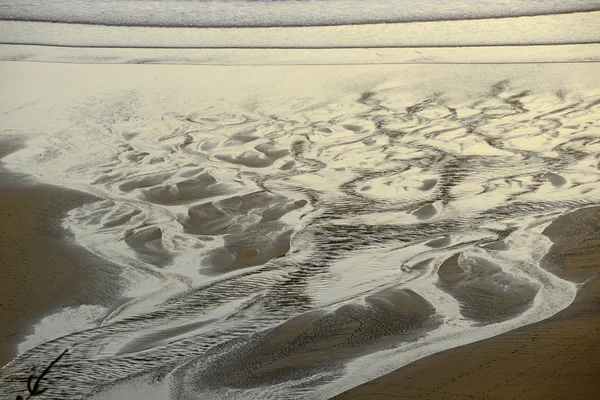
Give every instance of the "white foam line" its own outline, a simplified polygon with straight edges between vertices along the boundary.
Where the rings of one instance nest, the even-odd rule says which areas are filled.
[[[425,64],[508,63],[600,62],[600,43],[581,44],[517,46],[492,46],[432,48],[425,47],[405,48],[321,49],[172,49],[128,48],[124,49],[104,48],[64,48],[29,45],[0,45],[0,60],[15,60],[37,62],[91,63],[118,64],[191,64],[220,66],[227,65],[292,65],[355,64]]]
[[[0,35],[3,43],[114,47],[229,48],[288,48],[292,47],[321,48],[350,47],[354,48],[377,47],[478,46],[500,45],[597,43],[600,39],[600,33],[597,28],[600,11],[580,13],[494,19],[416,22],[412,23],[272,28],[178,28],[113,26],[11,21],[0,21]]]
[[[452,296],[436,287],[435,282],[416,282],[418,283],[408,285],[407,288],[414,291],[428,301],[435,309],[438,314],[439,315],[444,318],[443,324],[454,327],[467,327],[473,324],[472,322],[462,316],[460,309],[460,303]]]

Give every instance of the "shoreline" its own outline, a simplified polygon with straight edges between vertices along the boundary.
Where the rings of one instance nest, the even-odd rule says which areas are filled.
[[[420,359],[397,370],[335,396],[335,400],[368,399],[530,399],[597,398],[600,392],[597,386],[595,373],[600,367],[600,347],[596,344],[600,333],[600,231],[594,229],[600,221],[600,206],[577,209],[562,216],[553,221],[544,232],[555,243],[541,262],[544,267],[562,278],[581,283],[577,296],[570,306],[547,319],[488,339],[457,347]]]
[[[268,28],[257,27],[221,28],[133,27],[127,26],[74,24],[22,21],[0,21],[0,31],[3,43],[40,44],[79,46],[154,47],[307,47],[320,48],[351,47],[355,48],[374,47],[407,47],[488,45],[503,45],[597,43],[599,39],[596,27],[600,15],[600,11],[513,17],[495,19],[472,19],[422,22],[298,27]],[[547,29],[538,29],[543,25]]]
[[[61,371],[64,384],[48,394],[56,397],[74,381],[86,382],[72,398],[98,386],[96,371],[118,391],[147,365],[184,365],[169,376],[169,383],[195,393],[218,381],[215,391],[241,387],[243,399],[254,384],[264,396],[286,390],[293,399],[302,396],[290,383],[303,374],[318,386],[315,371],[341,377],[333,368],[350,359],[362,381],[348,372],[345,389],[425,355],[410,346],[397,348],[387,361],[372,349],[386,345],[391,336],[419,326],[428,330],[432,315],[445,315],[450,334],[423,341],[433,354],[454,331],[462,336],[444,349],[516,329],[499,337],[516,337],[509,345],[529,343],[515,326],[541,320],[570,305],[575,295],[575,285],[538,271],[537,262],[552,245],[539,231],[565,210],[598,203],[597,159],[587,146],[587,127],[594,125],[589,110],[599,102],[587,89],[596,65],[492,67],[403,66],[246,69],[172,66],[100,66],[0,63],[15,79],[7,84],[7,131],[41,133],[24,151],[5,159],[14,171],[27,171],[40,182],[56,183],[59,187],[8,180],[6,203],[34,222],[5,225],[23,248],[20,256],[35,267],[30,272],[17,268],[13,286],[28,285],[24,293],[46,307],[60,295],[55,308],[107,305],[118,296],[117,289],[106,300],[98,294],[119,278],[119,267],[80,268],[81,264],[107,262],[79,249],[74,237],[94,253],[96,238],[103,247],[96,253],[119,264],[118,251],[159,267],[180,256],[171,271],[194,274],[199,265],[227,278],[172,298],[155,297],[95,330],[78,327],[79,333],[46,344],[18,358],[5,372],[14,383],[58,349],[73,348],[72,362]],[[463,324],[457,303],[437,290],[437,259],[422,259],[427,252],[438,258],[450,251],[470,252],[470,261],[490,267],[484,276],[473,273],[473,286],[456,297],[472,297],[473,306],[489,313],[494,301],[506,304],[499,310],[520,318],[511,326],[489,324],[492,331],[479,336]],[[436,367],[423,373],[426,390],[435,381],[452,380],[455,369],[481,370],[467,361],[487,355],[475,343],[442,353],[457,351],[438,380]],[[120,200],[90,204],[75,211],[72,236],[62,230],[38,229],[69,209],[95,199],[68,186]],[[323,231],[290,245],[291,228],[303,212],[312,219],[304,194],[324,217],[310,229]],[[495,295],[512,286],[519,296],[524,284],[518,269],[545,291],[527,315],[518,313],[531,297],[511,299]],[[413,276],[422,277],[421,294],[388,285],[406,283]],[[524,107],[531,108],[535,129],[522,137]],[[555,243],[557,255],[590,239],[583,233],[575,242]],[[283,197],[246,193],[253,181]],[[553,131],[560,146],[548,139],[546,128],[557,118],[562,124]],[[274,264],[250,276],[243,269],[263,264],[269,258]],[[198,243],[194,234],[223,238],[224,247],[217,241]],[[434,86],[457,98],[427,97]],[[498,356],[482,365],[495,365],[509,350],[497,345]],[[78,234],[77,226],[106,235],[98,238]],[[227,349],[239,339],[247,339],[244,351]],[[480,254],[487,245],[503,248],[504,253]],[[224,196],[202,206],[207,192]],[[476,121],[482,129],[478,136],[467,134]],[[32,277],[46,276],[38,285],[48,292],[40,294]],[[41,260],[29,260],[37,249],[47,252]],[[482,289],[493,300],[470,296]],[[428,300],[439,313],[427,309],[418,295]],[[236,224],[244,231],[235,237],[229,227]],[[495,78],[517,78],[516,87]],[[361,169],[354,165],[357,155],[365,160]],[[540,157],[522,164],[532,151]],[[479,184],[486,182],[490,191],[479,192]],[[40,317],[29,309],[23,319]],[[476,349],[465,361],[461,351]],[[205,368],[212,353],[215,368]],[[471,105],[474,90],[481,101]],[[390,175],[388,183],[373,174]],[[30,92],[42,99],[32,104]],[[371,356],[359,360],[362,350]],[[280,178],[264,184],[274,174]],[[208,127],[218,134],[205,134]]]
[[[599,55],[600,43],[587,44],[536,45],[456,47],[373,47],[357,49],[352,48],[147,48],[103,47],[79,47],[48,45],[0,44],[0,60],[54,63],[95,64],[157,64],[223,66],[264,66],[335,65],[438,64],[458,65],[464,64],[591,63],[600,61]]]
[[[23,139],[16,136],[0,138],[0,190],[3,194],[0,198],[0,262],[3,272],[3,279],[0,285],[0,324],[3,328],[2,341],[0,348],[0,367],[5,365],[18,355],[17,347],[33,333],[34,328],[42,319],[68,307],[77,308],[83,305],[109,306],[119,297],[121,290],[120,276],[121,267],[98,257],[73,242],[60,225],[60,220],[67,211],[94,200],[91,195],[50,185],[32,182],[23,175],[9,171],[2,165],[2,158],[22,147]]]

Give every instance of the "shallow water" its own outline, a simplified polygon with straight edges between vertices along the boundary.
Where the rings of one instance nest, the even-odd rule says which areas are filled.
[[[103,312],[100,324],[90,324],[87,304],[79,323],[69,327],[69,320],[78,319],[76,310],[41,321],[40,329],[61,326],[65,335],[23,353],[0,373],[10,390],[23,389],[10,378],[27,373],[31,365],[42,365],[67,346],[71,349],[70,359],[48,377],[50,395],[62,398],[148,398],[150,391],[160,398],[325,398],[434,352],[486,338],[549,317],[572,303],[577,287],[545,271],[539,264],[552,242],[540,232],[559,214],[600,202],[598,116],[600,100],[596,65],[412,66],[201,67],[36,65],[2,65],[17,78],[13,96],[2,105],[4,126],[31,136],[27,148],[5,159],[9,168],[30,174],[35,179],[94,193],[103,199],[71,211],[64,222],[81,246],[124,266],[123,279],[130,283],[125,303]],[[21,348],[43,340],[32,336]]]
[[[186,26],[190,27],[241,26],[249,27],[270,26],[313,26],[351,24],[480,18],[493,18],[523,15],[534,15],[588,11],[600,9],[599,3],[592,1],[522,0],[504,1],[500,0],[476,1],[423,0],[416,2],[409,0],[374,0],[367,2],[359,0],[261,0],[257,1],[239,0],[137,0],[133,1],[115,0],[47,0],[43,2],[15,2],[0,0],[0,19],[11,20],[44,21],[129,26]]]

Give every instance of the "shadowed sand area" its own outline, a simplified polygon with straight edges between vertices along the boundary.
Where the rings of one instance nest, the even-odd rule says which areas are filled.
[[[68,307],[76,307],[82,304],[106,305],[120,293],[120,285],[117,281],[121,268],[95,256],[73,242],[59,224],[61,216],[68,211],[94,199],[90,195],[53,186],[30,182],[22,176],[7,172],[0,164],[0,268],[3,274],[0,283],[0,365],[4,365],[17,355],[17,346],[32,329],[32,325],[50,313]],[[22,140],[4,136],[0,142],[0,159],[21,147]]]
[[[550,319],[485,340],[430,356],[339,395],[335,399],[567,399],[597,399],[600,395],[600,388],[597,383],[600,366],[600,280],[598,276],[600,269],[600,207],[579,210],[558,218],[544,232],[555,243],[542,261],[545,268],[564,278],[583,283],[573,304]]]
[[[461,311],[464,316],[480,324],[494,323],[495,321],[508,319],[523,312],[527,309],[537,293],[536,289],[530,282],[505,273],[497,266],[482,259],[476,259],[468,265],[463,267],[459,261],[459,255],[457,254],[447,259],[440,267],[438,273],[438,286],[456,299],[461,305]]]
[[[441,322],[436,316],[434,307],[413,291],[397,288],[389,288],[367,297],[364,304],[347,304],[332,312],[312,311],[293,318],[273,329],[263,332],[244,344],[226,344],[223,351],[226,355],[212,362],[210,353],[187,366],[181,372],[197,368],[194,390],[202,391],[208,388],[230,387],[239,388],[249,388],[269,382],[275,384],[287,381],[297,381],[325,371],[341,371],[344,361],[382,349],[399,340],[416,340],[432,327],[439,326]]]

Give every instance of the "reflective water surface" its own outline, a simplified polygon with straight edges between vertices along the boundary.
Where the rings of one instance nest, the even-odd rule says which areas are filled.
[[[94,66],[79,79],[91,82],[85,89],[58,88],[65,101],[47,111],[51,97],[40,99],[40,104],[8,112],[7,120],[32,136],[26,149],[7,158],[7,165],[41,180],[92,192],[102,199],[71,211],[64,222],[80,245],[123,266],[129,289],[121,303],[105,311],[98,323],[27,350],[0,373],[7,387],[19,391],[23,382],[13,381],[68,347],[72,354],[48,379],[50,396],[65,398],[171,398],[175,399],[244,398],[325,398],[431,353],[495,335],[551,316],[571,303],[577,287],[547,272],[539,262],[552,243],[541,232],[557,215],[600,201],[599,90],[591,77],[596,66],[417,66],[248,68],[183,67],[161,82],[162,70]]]

